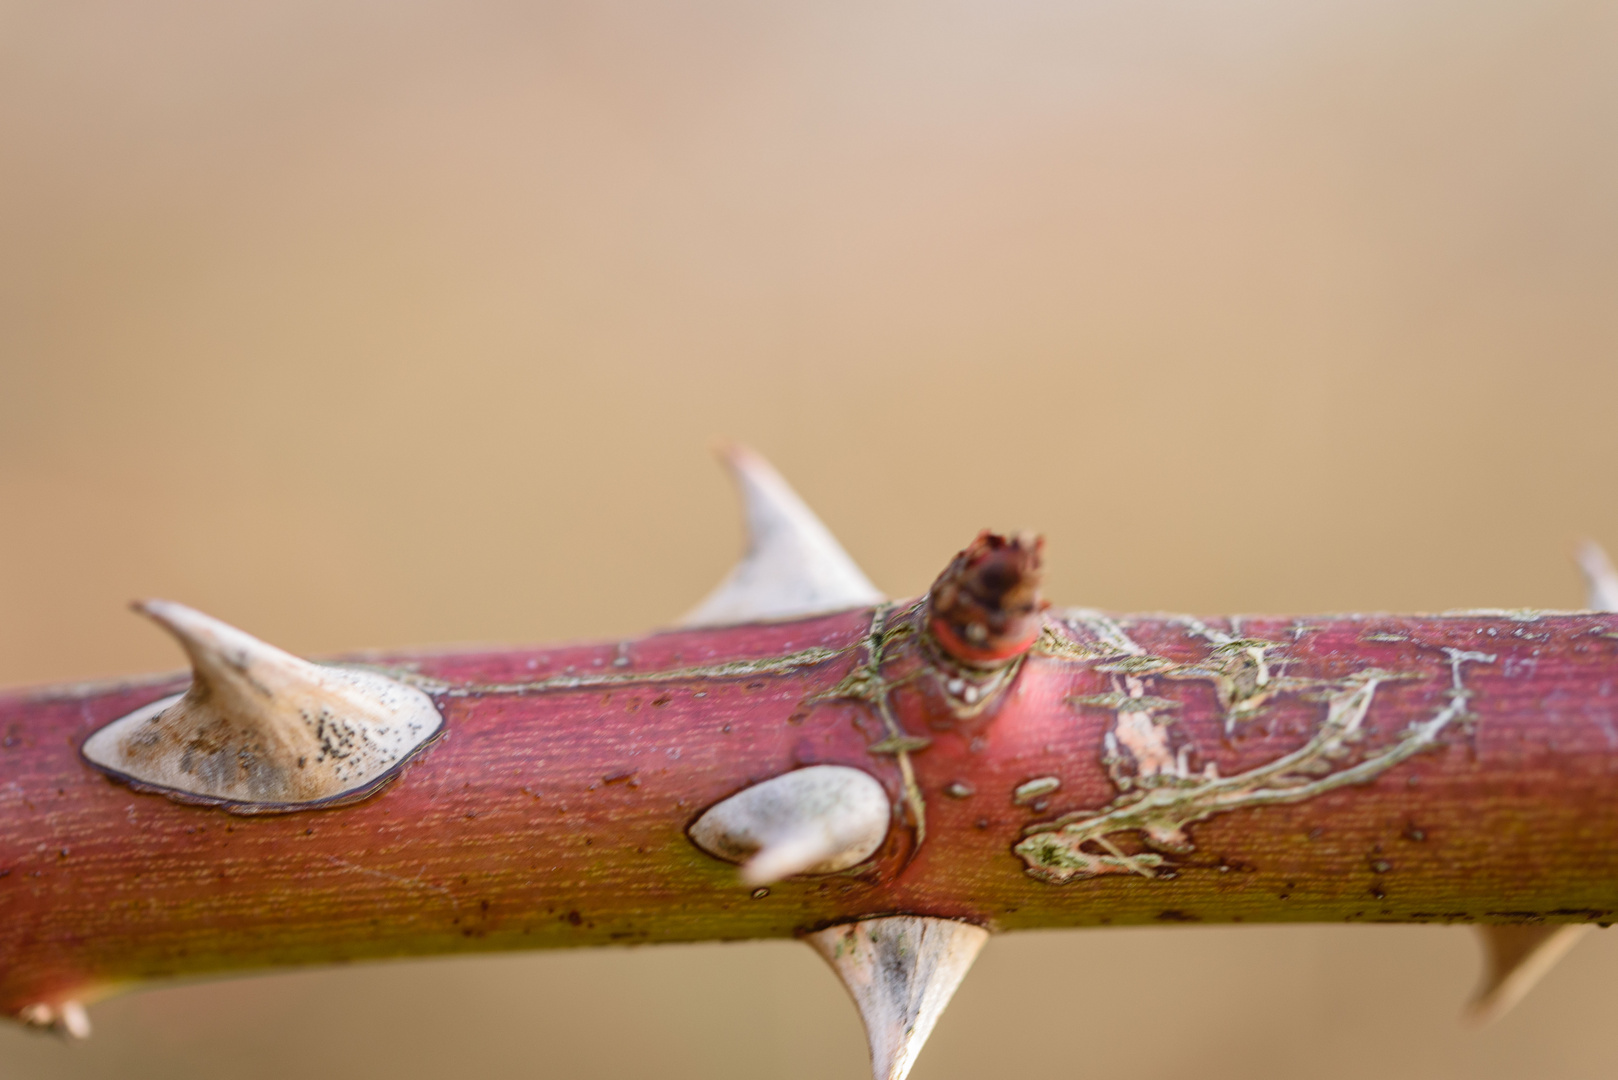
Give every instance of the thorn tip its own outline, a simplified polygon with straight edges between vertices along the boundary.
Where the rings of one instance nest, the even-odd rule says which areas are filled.
[[[730,471],[743,501],[748,533],[747,553],[707,598],[681,620],[681,626],[702,626],[801,617],[880,603],[884,599],[823,524],[772,466],[760,455],[737,442],[716,442],[714,450]]]
[[[89,1037],[91,1033],[91,1026],[86,1010],[79,1002],[70,1000],[63,1003],[59,1011],[58,1023],[64,1034],[73,1039],[81,1040]]]
[[[1483,981],[1467,1008],[1468,1019],[1479,1025],[1491,1024],[1509,1012],[1592,927],[1586,923],[1561,924],[1498,924],[1477,926],[1485,951],[1485,971]]]

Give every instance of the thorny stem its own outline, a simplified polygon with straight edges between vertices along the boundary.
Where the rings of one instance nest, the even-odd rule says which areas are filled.
[[[561,673],[515,679],[531,651],[380,655],[365,663],[437,694],[450,735],[410,763],[385,793],[343,808],[237,820],[151,795],[135,795],[85,766],[79,748],[88,733],[172,690],[172,679],[0,695],[0,901],[0,1011],[10,1013],[150,977],[413,954],[740,937],[785,937],[807,928],[901,911],[964,919],[1006,930],[1166,919],[1611,922],[1618,907],[1618,822],[1609,811],[1618,752],[1605,690],[1618,673],[1618,615],[1509,612],[1210,621],[1073,612],[1046,619],[1028,661],[991,678],[941,664],[928,643],[924,607],[903,603],[814,625],[829,647],[785,652],[782,630],[752,626],[682,631],[689,639],[620,644],[617,654],[739,657],[691,666],[662,659],[648,672],[597,644],[546,651]],[[686,840],[692,814],[798,757],[800,746],[825,762],[871,769],[868,755],[893,754],[904,790],[890,799],[913,824],[937,853],[899,874],[892,859],[855,878],[785,880],[757,904],[740,897],[731,866],[702,857]],[[794,709],[833,698],[867,702],[856,726],[831,713],[804,727],[789,722]],[[1050,807],[1015,800],[1031,777],[1058,779]],[[753,679],[763,692],[713,694],[680,681]],[[1067,891],[1053,885],[1108,872],[1119,886]],[[986,685],[1000,695],[996,707],[966,716]],[[1325,806],[1252,812],[1336,792]],[[1475,709],[1477,738],[1469,748],[1453,735]],[[565,692],[657,685],[657,695]],[[1203,847],[1219,858],[1179,858]]]

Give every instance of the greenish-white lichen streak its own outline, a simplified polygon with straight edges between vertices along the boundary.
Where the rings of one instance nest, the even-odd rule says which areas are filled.
[[[1368,668],[1337,681],[1327,698],[1326,717],[1304,745],[1263,765],[1223,778],[1210,766],[1198,775],[1183,766],[1167,766],[1147,777],[1125,778],[1116,767],[1108,767],[1122,794],[1101,811],[1081,811],[1029,827],[1015,849],[1031,875],[1056,884],[1111,873],[1132,873],[1151,878],[1166,861],[1161,853],[1182,854],[1195,849],[1186,828],[1218,814],[1262,806],[1302,802],[1341,787],[1365,783],[1434,744],[1445,727],[1466,717],[1469,694],[1461,677],[1464,663],[1493,663],[1492,655],[1446,648],[1451,663],[1451,683],[1444,703],[1429,720],[1413,724],[1387,745],[1362,755],[1356,752],[1379,684],[1405,675]],[[1084,704],[1118,709],[1119,718],[1148,709],[1138,678],[1126,678],[1127,691],[1080,700]],[[1127,656],[1145,654],[1115,623],[1090,616],[1083,621],[1101,642]],[[1119,846],[1118,836],[1137,833],[1152,850],[1129,854]],[[1258,647],[1244,641],[1216,644],[1217,649]]]

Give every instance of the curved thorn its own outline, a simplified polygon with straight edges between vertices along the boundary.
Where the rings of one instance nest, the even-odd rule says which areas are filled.
[[[1486,967],[1483,981],[1467,1008],[1469,1018],[1479,1024],[1492,1023],[1511,1010],[1590,928],[1590,924],[1575,924],[1482,925],[1477,927],[1484,945]]]
[[[885,599],[821,522],[769,463],[748,448],[732,443],[719,448],[719,454],[732,473],[744,505],[749,543],[744,557],[712,592],[679,622],[683,626],[703,626],[797,617],[873,605]]]
[[[94,731],[81,748],[85,759],[116,777],[181,801],[225,806],[240,813],[284,810],[363,798],[387,780],[398,766],[436,734],[443,722],[430,696],[375,672],[318,665],[295,657],[203,613],[175,603],[152,600],[134,606],[174,635],[191,659],[194,674],[188,692],[151,703]]]

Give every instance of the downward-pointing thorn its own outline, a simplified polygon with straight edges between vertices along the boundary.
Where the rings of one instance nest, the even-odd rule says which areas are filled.
[[[1591,927],[1584,923],[1568,924],[1502,924],[1477,926],[1486,952],[1484,979],[1468,1007],[1469,1018],[1480,1024],[1492,1023],[1513,1008]]]
[[[48,1002],[39,1002],[25,1007],[18,1012],[17,1018],[28,1026],[53,1032],[64,1037],[79,1040],[88,1038],[91,1032],[90,1022],[86,1011],[80,1002],[68,1000],[55,1007]]]
[[[831,966],[856,1003],[868,1035],[874,1080],[905,1080],[938,1019],[989,936],[981,926],[949,919],[915,916],[892,916],[842,924],[807,935],[806,940]]]
[[[67,1036],[74,1039],[87,1039],[91,1033],[90,1023],[86,1010],[79,1002],[70,1000],[63,1003],[59,1011],[58,1025],[61,1031]]]

